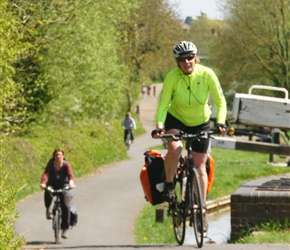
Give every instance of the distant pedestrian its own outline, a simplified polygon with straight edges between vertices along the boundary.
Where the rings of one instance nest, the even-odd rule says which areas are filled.
[[[147,95],[150,96],[151,88],[151,86],[149,84],[147,87]]]
[[[156,96],[156,86],[154,84],[153,89],[153,96]]]
[[[140,106],[138,104],[136,107],[136,112],[139,116],[140,112]]]

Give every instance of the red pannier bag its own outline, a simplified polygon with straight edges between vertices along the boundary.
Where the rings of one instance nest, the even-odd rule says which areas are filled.
[[[207,194],[207,196],[212,187],[214,179],[214,175],[215,165],[214,160],[211,154],[209,152],[208,154],[208,158],[206,164],[206,170],[208,177]]]
[[[207,196],[210,191],[212,187],[214,181],[214,177],[215,165],[214,160],[211,154],[209,153],[207,153],[208,159],[207,157],[206,166],[206,170],[208,177],[208,182],[206,194],[207,194]],[[185,161],[187,161],[188,157],[186,155],[185,157]]]
[[[156,205],[164,202],[162,195],[163,190],[164,186],[165,177],[164,164],[164,159],[163,154],[156,150],[151,150],[144,153],[145,157],[145,163],[141,170],[140,175],[140,180],[143,190],[145,197],[145,199],[153,205]]]

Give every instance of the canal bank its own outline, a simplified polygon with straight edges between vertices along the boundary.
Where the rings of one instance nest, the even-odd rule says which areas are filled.
[[[215,200],[211,200],[207,201],[207,218],[209,226],[209,230],[208,231],[207,236],[205,239],[205,244],[227,244],[230,238],[231,228],[230,214],[231,206],[230,208],[231,202],[230,196],[226,196]],[[192,236],[189,238],[194,239]]]
[[[247,235],[242,232],[249,232],[244,228],[254,227],[256,224],[266,222],[289,218],[290,218],[290,174],[273,176],[253,180],[242,185],[230,196],[223,197],[216,200],[207,201],[207,218],[209,225],[209,229],[207,237],[205,239],[205,244],[227,244]],[[195,244],[193,232],[189,229],[185,240],[185,244]],[[290,244],[284,245],[285,249],[290,250]],[[289,236],[289,243],[290,241],[290,234]]]
[[[290,218],[290,173],[288,174],[280,175],[261,178],[247,182],[242,185],[231,195],[207,202],[207,211],[209,224],[214,233],[220,235],[217,240],[213,240],[214,243],[225,243],[229,241],[235,241],[244,236],[248,228],[253,227],[257,224],[272,221],[276,221]],[[210,236],[208,240],[212,240]]]
[[[255,226],[257,224],[272,221],[276,221],[290,218],[290,174],[283,174],[285,175],[272,176],[251,181],[240,186],[231,196],[231,240],[234,241],[244,236],[247,228]],[[290,241],[290,235],[289,237],[289,243]]]

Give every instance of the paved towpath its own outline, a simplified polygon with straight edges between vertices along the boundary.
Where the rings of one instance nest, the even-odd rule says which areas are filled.
[[[130,160],[119,162],[105,167],[95,173],[80,179],[76,181],[77,188],[73,190],[75,202],[77,206],[79,215],[79,224],[72,230],[70,230],[69,239],[61,241],[61,245],[55,245],[51,226],[51,222],[46,220],[44,215],[43,192],[31,196],[17,203],[17,208],[21,217],[17,220],[16,227],[18,233],[24,236],[27,242],[23,249],[75,249],[79,250],[102,249],[112,249],[116,250],[121,249],[131,250],[136,249],[148,250],[163,249],[191,249],[196,247],[192,245],[188,245],[178,246],[177,244],[171,245],[135,245],[134,238],[134,228],[135,218],[146,203],[143,197],[143,193],[139,179],[140,170],[144,163],[143,154],[146,149],[151,146],[158,145],[158,141],[151,139],[150,133],[154,126],[154,118],[157,101],[157,97],[162,87],[158,84],[156,97],[144,95],[140,102],[140,118],[143,125],[146,129],[147,133],[137,138],[129,151]],[[276,245],[259,245],[205,244],[203,249],[208,249],[241,250],[245,249],[258,250],[266,250],[270,249],[281,250],[290,250],[289,246],[274,244]]]

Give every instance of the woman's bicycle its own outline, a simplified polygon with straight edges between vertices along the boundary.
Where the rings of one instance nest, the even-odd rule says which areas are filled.
[[[60,244],[60,239],[61,223],[62,213],[60,197],[66,190],[70,189],[70,187],[68,186],[63,187],[65,188],[54,190],[51,186],[47,186],[46,189],[52,197],[54,202],[52,213],[53,214],[52,225],[54,231],[55,241],[56,244]]]
[[[199,139],[209,137],[209,132],[202,132],[195,134],[186,134],[182,132],[178,134],[165,134],[161,135],[161,138],[169,140],[182,140],[186,142],[187,148],[187,156],[180,159],[180,163],[174,180],[175,186],[175,194],[176,198],[175,201],[170,204],[169,203],[168,214],[172,216],[175,238],[180,246],[184,243],[186,228],[188,226],[192,227],[193,229],[197,245],[200,249],[203,245],[204,233],[204,227],[203,214],[205,211],[198,171],[194,166],[194,162],[192,150],[192,142]]]
[[[130,129],[126,129],[125,133],[126,131],[126,141],[125,142],[127,150],[129,150],[132,142],[131,140],[131,136],[132,130]]]

